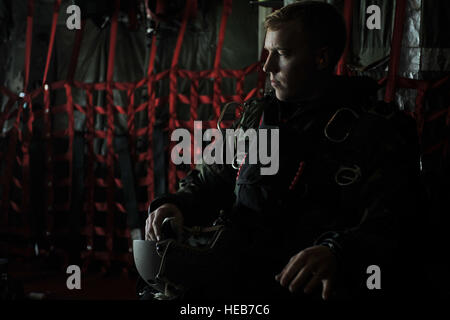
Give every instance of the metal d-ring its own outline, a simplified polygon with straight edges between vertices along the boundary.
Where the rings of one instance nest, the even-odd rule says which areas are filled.
[[[359,115],[353,110],[349,108],[344,107],[337,110],[329,120],[324,128],[324,133],[325,137],[331,141],[336,143],[340,143],[346,140],[348,137],[350,133],[350,130],[348,131],[342,139],[336,139],[329,136],[328,132],[328,128],[331,123],[335,120],[335,118],[340,112],[345,111],[350,111],[355,118],[358,119],[359,117]]]
[[[220,124],[222,120],[223,116],[224,116],[226,111],[231,104],[238,104],[239,106],[239,103],[235,101],[231,101],[224,105],[224,107],[223,107],[220,115],[217,121],[217,126],[218,130],[221,130]]]

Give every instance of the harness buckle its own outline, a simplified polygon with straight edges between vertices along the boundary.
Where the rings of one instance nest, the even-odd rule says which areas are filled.
[[[356,165],[351,165],[353,166],[341,166],[338,170],[335,175],[335,181],[338,185],[343,186],[347,186],[353,184],[358,181],[361,176],[361,171],[360,167]]]
[[[344,118],[338,119],[336,118],[340,115],[345,117],[346,116],[341,113],[344,112],[348,112],[354,117],[353,121],[359,118],[359,115],[353,110],[349,108],[344,107],[337,110],[330,119],[327,123],[324,129],[324,134],[327,139],[335,143],[341,143],[345,141],[348,137],[350,133],[353,126],[349,125],[348,127],[348,131],[342,134],[342,136],[337,136],[336,132],[335,131],[332,135],[330,132],[330,126],[332,126],[337,121],[347,121],[349,120]],[[337,127],[335,128],[331,128],[331,130],[333,130],[337,131],[341,128]],[[334,137],[332,136],[335,135]]]

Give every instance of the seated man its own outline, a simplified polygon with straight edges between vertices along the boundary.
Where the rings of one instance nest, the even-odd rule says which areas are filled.
[[[214,287],[224,296],[251,298],[264,297],[295,298],[309,293],[327,300],[336,291],[343,297],[355,297],[376,292],[367,288],[368,266],[375,265],[380,268],[382,285],[380,293],[402,287],[401,271],[410,267],[401,265],[411,243],[413,211],[405,197],[407,187],[417,175],[414,155],[406,152],[405,144],[392,124],[396,112],[381,113],[374,99],[378,87],[376,82],[366,78],[350,78],[333,76],[333,71],[345,47],[346,37],[345,25],[341,16],[331,5],[321,2],[304,1],[286,6],[268,16],[265,21],[266,31],[265,48],[269,52],[263,68],[269,76],[274,91],[265,96],[245,103],[243,114],[236,124],[245,130],[250,128],[259,129],[266,127],[279,128],[279,172],[271,176],[260,175],[260,164],[253,164],[243,161],[238,172],[229,164],[200,165],[183,179],[177,192],[156,199],[151,203],[146,224],[146,240],[160,240],[162,220],[171,216],[181,225],[207,225],[213,221],[220,210],[227,210],[237,238],[229,241],[229,249],[223,251],[222,270],[217,276],[223,280],[213,284],[205,296],[213,295]]]

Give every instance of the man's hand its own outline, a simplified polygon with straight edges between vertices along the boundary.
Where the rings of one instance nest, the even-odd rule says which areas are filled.
[[[181,229],[183,225],[183,217],[181,212],[178,207],[173,204],[164,204],[159,207],[154,211],[150,213],[146,221],[145,234],[145,240],[159,241],[161,237],[161,227],[163,222],[166,218],[173,217],[175,218],[174,222],[177,227]]]
[[[318,245],[306,249],[293,256],[281,272],[275,278],[283,287],[288,287],[291,292],[295,292],[303,288],[305,293],[309,293],[322,282],[323,286],[322,293],[322,297],[325,301],[329,297],[334,282],[337,269],[337,260],[335,256],[328,247]]]

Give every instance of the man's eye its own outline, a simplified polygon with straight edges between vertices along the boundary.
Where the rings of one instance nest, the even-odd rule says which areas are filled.
[[[278,54],[280,56],[288,56],[288,53],[284,51],[279,51]]]

